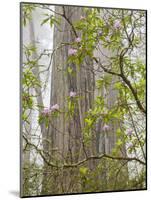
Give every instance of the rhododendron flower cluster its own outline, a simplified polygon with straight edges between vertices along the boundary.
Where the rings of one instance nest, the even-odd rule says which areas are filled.
[[[60,105],[56,104],[54,105],[49,108],[45,107],[47,108],[44,108],[43,112],[42,110],[42,115],[47,116],[48,116],[52,113],[50,112],[57,111],[59,110],[59,106]]]
[[[50,109],[48,108],[44,108],[44,110],[42,112],[43,115],[48,116],[50,113]]]
[[[133,131],[132,129],[128,129],[127,131],[127,135],[130,136],[132,135]]]
[[[70,97],[75,97],[76,96],[76,92],[70,91]]]
[[[121,22],[118,20],[115,21],[113,27],[114,25],[114,29],[117,29],[121,28]]]
[[[82,16],[81,15],[80,20],[84,20],[85,18],[86,17]]]
[[[110,42],[110,36],[106,36],[105,40],[108,42]]]
[[[71,47],[68,51],[68,55],[72,56],[70,55],[76,55],[77,51],[76,49],[72,48]]]
[[[102,36],[103,32],[101,31],[99,31],[98,34],[100,36]]]
[[[75,40],[75,42],[79,43],[80,41],[81,43],[81,38],[79,37],[78,36]]]
[[[104,131],[109,131],[110,130],[110,126],[106,124],[105,123],[102,129]]]
[[[50,107],[52,108],[50,108],[52,112],[53,111],[59,110],[59,105],[57,104],[54,105]]]

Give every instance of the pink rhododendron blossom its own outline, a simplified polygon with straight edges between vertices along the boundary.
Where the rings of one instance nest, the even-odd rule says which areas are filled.
[[[81,42],[81,38],[79,37],[78,36],[75,40],[77,43]]]
[[[42,112],[43,115],[49,115],[50,111],[48,108],[44,108],[44,110]]]
[[[80,20],[84,20],[85,18],[86,17],[82,16],[81,15]]]
[[[75,97],[76,96],[76,92],[70,91],[70,97]]]
[[[117,20],[115,21],[113,27],[114,25],[114,29],[119,29],[121,26],[121,24],[119,20]]]
[[[108,42],[110,42],[110,36],[106,36],[105,40]]]
[[[127,131],[127,135],[130,136],[132,135],[133,130],[132,129],[128,129]]]
[[[133,146],[133,144],[129,144],[128,147],[128,148],[132,148]]]
[[[109,131],[110,130],[110,126],[106,124],[105,123],[102,129],[104,131]]]
[[[77,52],[77,50],[72,48],[70,48],[68,52],[68,55],[75,55]]]
[[[54,111],[59,110],[59,106],[60,105],[56,104],[52,106],[51,105],[51,110]]]
[[[102,36],[102,31],[99,31],[98,34],[100,36]]]

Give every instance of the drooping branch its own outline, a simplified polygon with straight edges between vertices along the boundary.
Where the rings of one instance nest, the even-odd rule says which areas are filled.
[[[66,15],[65,9],[63,5],[63,15],[62,15],[64,18],[68,23],[71,27],[76,37],[78,37],[78,35],[76,31],[74,26]]]
[[[123,64],[122,60],[123,58],[121,55],[120,60],[120,69],[121,73],[117,73],[110,70],[106,68],[98,61],[96,57],[93,57],[94,60],[104,71],[105,72],[109,74],[114,75],[120,77],[121,77],[124,82],[128,87],[132,93],[137,105],[141,112],[144,112],[142,113],[146,114],[146,110],[145,109],[142,105],[138,97],[137,92],[133,87],[131,83],[128,79],[124,74],[123,69]]]
[[[108,73],[112,75],[119,76],[121,76],[121,74],[114,72],[104,67],[101,62],[98,61],[96,57],[93,57],[94,61],[104,70],[104,72]]]
[[[79,166],[83,164],[89,160],[93,160],[92,159],[96,160],[100,160],[104,158],[107,158],[113,160],[119,160],[123,161],[125,160],[129,162],[130,161],[136,161],[143,165],[145,165],[147,164],[143,161],[135,157],[129,158],[131,157],[123,157],[113,156],[105,154],[103,154],[99,156],[90,156],[85,159],[82,159],[84,160],[77,162],[79,163],[71,164],[65,164],[64,167],[75,167]]]
[[[100,160],[104,158],[109,158],[107,159],[115,160],[124,161],[124,160],[129,162],[132,161],[136,161],[143,165],[146,165],[146,163],[138,158],[134,157],[127,157],[113,156],[106,154],[102,154],[98,156],[89,156],[82,160],[76,163],[69,164],[57,165],[52,162],[48,161],[43,153],[43,150],[41,150],[34,144],[28,141],[28,140],[23,134],[23,137],[27,144],[33,147],[34,147],[34,148],[41,157],[45,163],[49,166],[59,168],[72,168],[77,167],[81,165],[90,160]]]

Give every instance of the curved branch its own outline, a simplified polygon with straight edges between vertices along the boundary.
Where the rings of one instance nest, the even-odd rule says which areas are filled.
[[[96,57],[93,57],[93,59],[104,71],[105,72],[113,75],[120,76],[121,76],[121,74],[114,72],[106,68],[98,61]]]
[[[96,159],[96,160],[99,159],[99,160],[103,158],[108,158],[114,160],[119,160],[124,161],[124,160],[129,162],[130,161],[136,161],[143,165],[145,165],[147,164],[143,161],[135,157],[129,158],[131,157],[124,157],[112,156],[105,154],[103,154],[99,156],[90,156],[85,159],[82,159],[84,160],[78,162],[74,164],[65,164],[64,167],[75,167],[79,166],[83,164],[89,160]]]
[[[68,23],[71,27],[76,37],[78,37],[78,35],[75,29],[75,28],[69,19],[70,18],[67,18],[65,11],[65,9],[63,5],[63,12],[62,17],[64,17],[64,18]]]
[[[100,66],[104,71],[104,72],[117,76],[121,77],[124,82],[128,87],[132,93],[137,105],[141,112],[144,112],[142,113],[146,114],[146,110],[145,109],[142,105],[138,97],[137,92],[133,87],[131,83],[124,74],[123,69],[123,60],[122,62],[123,58],[123,54],[121,54],[120,59],[120,69],[121,73],[117,73],[107,69],[96,59],[98,58],[93,57],[94,61],[98,64],[100,65]]]
[[[44,155],[43,152],[43,150],[41,150],[34,144],[28,141],[28,140],[23,134],[23,137],[28,145],[33,146],[35,149],[39,154],[42,158],[45,163],[49,166],[59,168],[68,168],[77,167],[81,165],[90,160],[100,160],[104,158],[107,158],[113,160],[119,160],[124,161],[124,160],[128,162],[132,161],[136,161],[143,165],[146,165],[146,163],[138,158],[134,157],[131,158],[129,157],[112,156],[107,154],[103,154],[99,156],[90,156],[76,163],[70,164],[57,165],[52,162],[48,161]]]

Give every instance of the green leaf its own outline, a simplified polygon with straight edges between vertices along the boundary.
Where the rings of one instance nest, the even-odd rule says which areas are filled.
[[[120,82],[118,82],[114,84],[114,88],[120,90],[122,87],[122,83]]]
[[[55,18],[57,17],[51,16],[50,19],[50,24],[51,28],[55,23],[58,25],[60,24],[59,19]]]
[[[80,167],[79,171],[81,175],[86,175],[88,171],[88,168],[84,167]]]
[[[50,17],[49,17],[45,19],[44,19],[41,24],[41,26],[48,22],[50,19]]]
[[[96,81],[96,85],[98,89],[101,89],[103,85],[103,79],[98,80]]]
[[[68,73],[71,74],[72,74],[73,71],[71,67],[68,67],[67,70]]]
[[[88,126],[92,126],[93,122],[93,120],[89,118],[90,119],[86,118],[85,121],[86,122]]]
[[[117,146],[121,146],[123,144],[121,140],[122,139],[118,139],[116,143]]]
[[[119,138],[121,135],[121,129],[119,127],[116,131],[116,134]]]

